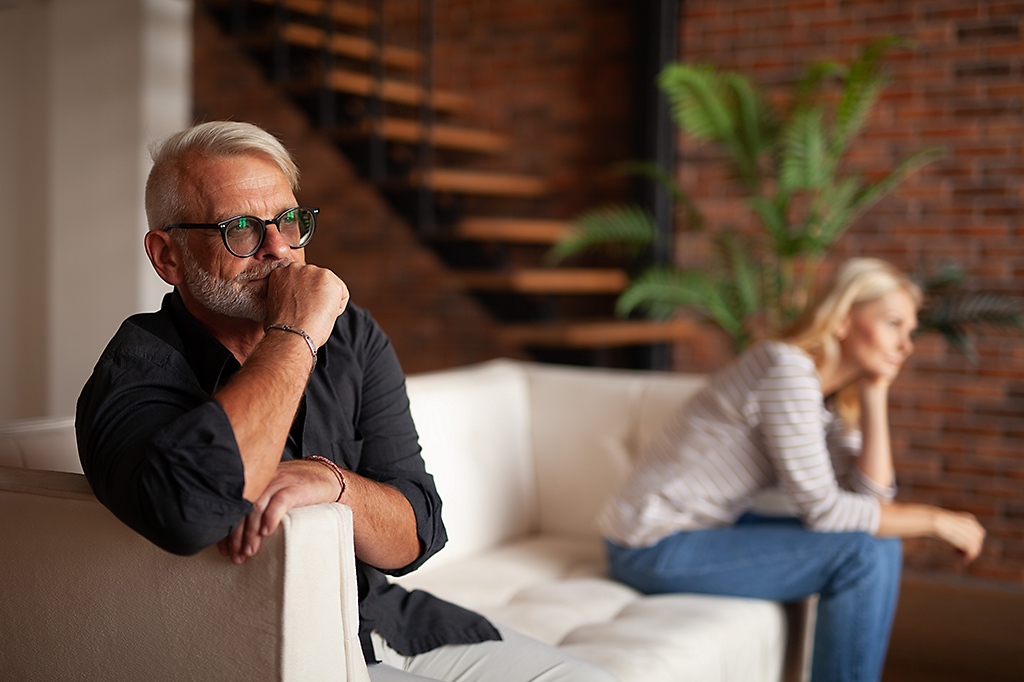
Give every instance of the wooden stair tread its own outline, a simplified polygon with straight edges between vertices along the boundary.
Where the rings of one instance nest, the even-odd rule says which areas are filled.
[[[548,185],[545,180],[534,176],[456,169],[435,168],[426,174],[425,178],[418,171],[411,174],[409,182],[414,186],[426,186],[435,191],[479,195],[519,197],[537,197],[548,193]]]
[[[432,128],[431,138],[434,146],[439,148],[486,153],[496,153],[505,151],[511,146],[507,138],[492,132],[482,130],[442,124],[435,124]],[[420,144],[423,140],[423,126],[418,120],[386,117],[379,126],[379,135],[388,140],[413,144]],[[373,133],[374,121],[367,119],[354,127],[340,132],[338,136],[344,138],[365,137]]]
[[[551,323],[528,323],[505,325],[500,328],[499,333],[503,341],[513,345],[526,346],[584,349],[605,348],[686,340],[695,338],[699,326],[689,320],[623,320],[619,321],[566,321]]]
[[[331,18],[338,23],[356,27],[365,28],[371,26],[376,20],[375,15],[370,9],[350,4],[337,2],[330,0],[331,11],[330,9]],[[324,9],[324,0],[283,0],[284,7],[290,11],[318,18],[322,16]],[[279,0],[252,0],[267,5],[273,5]]]
[[[453,238],[481,241],[489,241],[530,244],[554,244],[561,240],[568,231],[570,224],[565,221],[519,218],[479,217],[470,217],[459,222],[449,236]]]
[[[539,268],[504,271],[472,270],[454,271],[454,276],[465,287],[470,290],[527,294],[619,294],[626,288],[629,282],[628,274],[623,270],[609,268],[605,269],[587,268]]]
[[[371,40],[355,36],[335,33],[331,35],[330,42],[331,51],[336,54],[369,62],[376,57],[378,50],[376,44]],[[304,24],[288,23],[281,32],[282,38],[291,44],[313,49],[323,48],[325,32],[320,28]],[[386,45],[383,51],[383,62],[388,66],[411,70],[417,70],[421,64],[420,55],[414,50]]]
[[[375,79],[369,75],[342,69],[333,69],[326,79],[330,87],[338,91],[365,97],[373,97],[375,90]],[[380,98],[386,101],[409,106],[419,106],[423,99],[423,88],[417,84],[389,79],[385,79],[381,85]],[[431,95],[431,105],[436,110],[450,112],[461,112],[470,108],[472,104],[471,98],[450,91],[434,90]]]

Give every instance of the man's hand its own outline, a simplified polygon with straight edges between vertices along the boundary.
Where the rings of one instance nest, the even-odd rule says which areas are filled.
[[[281,462],[276,473],[262,494],[254,503],[253,511],[226,537],[216,544],[222,555],[229,557],[235,564],[241,564],[259,551],[263,538],[275,532],[286,512],[291,508],[336,501],[339,497],[340,485],[337,476],[327,467],[314,461],[294,460]]]
[[[331,270],[293,261],[289,266],[277,268],[271,272],[268,280],[266,325],[281,323],[302,329],[310,336],[318,348],[325,344],[333,329],[336,318],[343,313],[349,301],[349,292],[344,282]]]

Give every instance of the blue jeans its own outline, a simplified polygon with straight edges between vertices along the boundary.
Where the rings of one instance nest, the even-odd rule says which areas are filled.
[[[817,592],[820,596],[813,651],[812,682],[875,682],[880,678],[898,594],[902,561],[902,544],[898,539],[878,538],[859,532],[826,533],[807,530],[795,519],[769,518],[746,514],[734,526],[676,533],[647,548],[631,549],[607,542],[611,571],[617,579],[647,594],[687,592],[758,598],[780,601],[797,601]]]

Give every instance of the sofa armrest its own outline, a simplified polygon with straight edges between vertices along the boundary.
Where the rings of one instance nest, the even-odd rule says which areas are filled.
[[[211,547],[192,558],[176,556],[159,549],[120,522],[93,497],[82,475],[0,467],[0,590],[4,609],[0,622],[0,670],[12,680],[183,680],[187,679],[304,681],[313,680],[368,681],[358,638],[358,606],[350,509],[338,503],[292,509],[282,522],[282,529],[266,540],[257,556],[236,567]]]

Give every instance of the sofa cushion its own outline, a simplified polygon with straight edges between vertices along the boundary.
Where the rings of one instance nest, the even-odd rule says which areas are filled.
[[[705,682],[748,682],[776,680],[781,678],[786,638],[786,620],[783,606],[775,602],[703,595],[670,595],[648,596],[607,577],[601,545],[580,537],[544,535],[518,541],[454,564],[423,568],[396,581],[408,588],[419,588],[483,614],[488,618],[602,666],[626,682],[679,682],[681,670],[686,672],[685,678]]]

